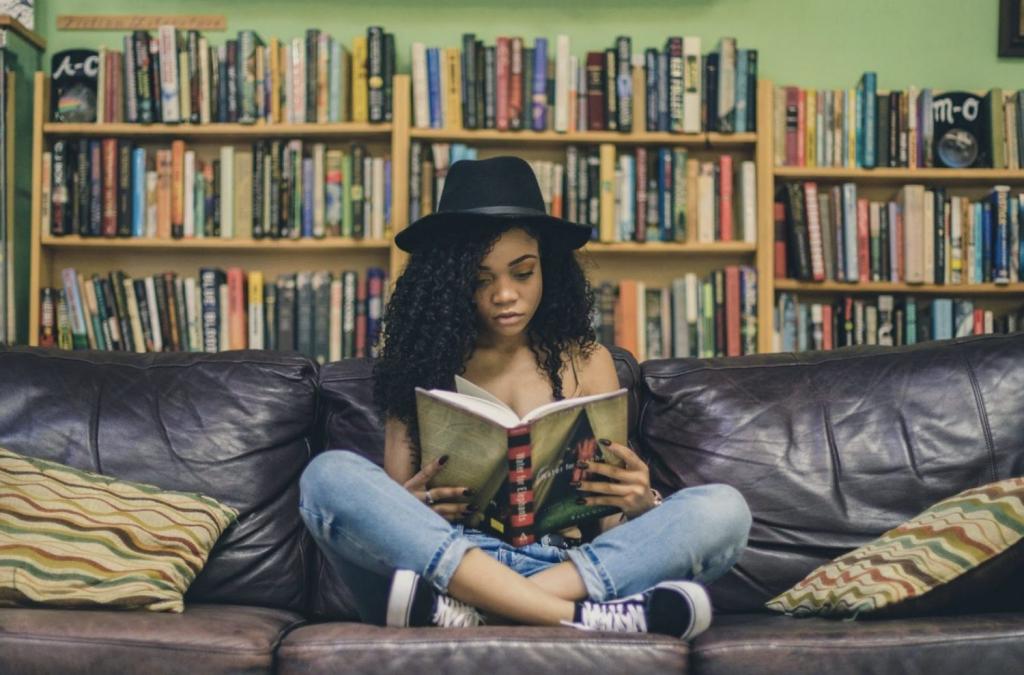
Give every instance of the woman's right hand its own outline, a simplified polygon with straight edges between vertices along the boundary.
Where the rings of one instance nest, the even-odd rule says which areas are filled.
[[[426,466],[404,483],[404,487],[418,499],[428,505],[437,513],[450,522],[459,521],[472,514],[475,510],[468,502],[473,495],[473,490],[463,487],[438,487],[427,489],[430,480],[441,471],[449,456],[444,455]]]

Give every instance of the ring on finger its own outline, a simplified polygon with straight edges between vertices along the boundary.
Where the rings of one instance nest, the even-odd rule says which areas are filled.
[[[435,502],[430,490],[425,491],[425,503],[428,505],[433,505]]]

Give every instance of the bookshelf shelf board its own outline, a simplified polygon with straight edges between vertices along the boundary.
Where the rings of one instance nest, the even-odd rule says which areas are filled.
[[[699,243],[665,242],[654,241],[650,242],[638,242],[588,243],[583,250],[592,254],[618,253],[657,254],[674,254],[727,255],[752,254],[756,252],[756,244],[744,242],[715,242]]]
[[[345,136],[356,137],[372,137],[389,138],[392,131],[391,124],[340,123],[319,124],[315,123],[301,124],[254,124],[214,123],[202,125],[186,124],[153,124],[149,125],[130,123],[60,123],[48,122],[43,125],[44,134],[52,136],[114,136],[143,138],[148,137],[169,137],[199,139],[292,137],[305,137],[312,138]]]
[[[928,284],[913,284],[894,282],[860,282],[854,283],[832,282],[808,282],[789,279],[774,279],[775,290],[782,291],[816,293],[851,294],[884,293],[959,296],[1016,296],[1024,297],[1024,283],[996,284],[992,283],[972,284],[948,284],[944,285]]]
[[[942,181],[960,183],[990,183],[1001,182],[1024,183],[1024,170],[993,169],[899,168],[880,168],[874,169],[827,167],[799,167],[785,166],[772,169],[777,179],[804,180],[844,180],[870,182],[899,182]]]
[[[70,235],[59,237],[45,235],[40,242],[43,247],[58,248],[159,250],[180,250],[185,249],[202,250],[261,251],[276,251],[286,253],[299,251],[324,250],[340,251],[349,250],[373,250],[388,251],[390,244],[388,240],[355,239],[336,237],[330,237],[322,239],[265,239],[261,240],[243,239],[196,238],[181,239],[84,237],[78,235]]]
[[[681,134],[662,132],[644,132],[622,133],[610,131],[567,132],[563,133],[551,131],[537,132],[529,130],[515,131],[502,131],[490,129],[477,130],[410,128],[410,137],[415,140],[423,140],[477,143],[516,144],[524,143],[531,144],[596,144],[600,143],[682,145],[694,147],[716,146],[720,147],[753,146],[756,141],[756,133],[723,134],[715,133]]]

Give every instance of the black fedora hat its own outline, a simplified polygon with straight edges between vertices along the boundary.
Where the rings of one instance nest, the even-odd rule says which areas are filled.
[[[482,160],[459,160],[450,166],[436,212],[418,219],[396,235],[395,242],[398,247],[408,252],[416,251],[433,241],[441,228],[475,226],[488,223],[513,221],[517,223],[536,225],[545,239],[568,248],[580,248],[590,239],[592,228],[546,214],[542,193],[532,169],[524,159],[513,156],[500,156]]]

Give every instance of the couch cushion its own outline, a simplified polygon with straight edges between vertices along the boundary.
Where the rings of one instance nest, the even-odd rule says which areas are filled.
[[[696,639],[691,646],[691,670],[701,675],[730,675],[734,673],[757,673],[761,675],[858,675],[869,672],[880,675],[961,675],[965,673],[1017,673],[1024,656],[1024,613],[993,613],[973,615],[875,621],[841,621],[819,618],[798,619],[775,615],[733,615],[717,617],[710,630]]]
[[[645,362],[642,368],[645,391],[639,430],[642,447],[651,457],[654,483],[667,491],[707,483],[727,483],[739,489],[749,503],[754,520],[748,546],[735,568],[712,587],[713,600],[721,611],[758,611],[766,600],[788,588],[818,566],[872,540],[936,502],[964,489],[1024,473],[1024,335],[990,336],[896,348],[860,347],[825,353],[779,354],[715,360],[666,360]]]
[[[306,598],[306,569],[312,544],[298,515],[298,479],[312,452],[311,444],[317,399],[315,363],[298,355],[237,351],[214,354],[167,353],[140,355],[123,353],[73,352],[27,348],[0,349],[0,447],[106,475],[156,485],[162,488],[208,495],[240,511],[239,520],[219,541],[204,569],[191,586],[186,601],[231,602],[300,610]]]
[[[813,615],[832,616],[895,616],[924,615],[940,610],[955,611],[962,603],[1006,587],[1006,580],[1019,575],[1024,559],[1024,477],[1008,479],[964,491],[937,504],[871,542],[813,571],[796,585],[767,603],[769,609],[797,616]]]
[[[128,612],[107,610],[0,609],[0,660],[6,673],[79,673],[179,673],[186,675],[201,673],[273,673],[274,650],[284,634],[302,621],[300,616],[284,610],[226,605],[189,605],[182,614]]]
[[[0,606],[97,607],[182,612],[183,595],[205,563],[211,548],[227,526],[236,520],[237,512],[203,495],[171,491],[75,469],[54,462],[23,456],[0,447]]]
[[[319,387],[321,396],[321,433],[320,446],[326,449],[345,449],[354,451],[383,467],[384,449],[383,425],[373,404],[373,359],[347,359],[325,365],[320,371]],[[356,619],[358,615],[351,594],[318,551],[312,562],[314,588],[309,611],[313,617],[332,619]],[[635,430],[639,406],[639,366],[630,353],[612,346],[611,351],[621,385],[629,390],[629,431]],[[634,447],[638,447],[635,439],[630,439]]]
[[[687,673],[688,643],[670,637],[633,634],[581,632],[574,628],[506,627],[482,627],[463,629],[409,628],[395,629],[348,623],[327,623],[303,626],[287,634],[278,651],[278,670],[283,675],[297,673],[408,673],[431,672],[455,675],[460,673],[498,675],[593,673]]]

